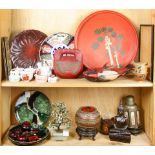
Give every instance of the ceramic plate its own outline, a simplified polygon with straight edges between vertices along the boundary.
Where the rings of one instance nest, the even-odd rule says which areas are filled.
[[[98,72],[94,70],[87,70],[83,72],[84,77],[88,80],[94,82],[104,82],[111,81],[116,79],[120,76],[117,72],[113,71],[104,71],[101,73]]]
[[[38,91],[26,91],[18,98],[16,102],[15,109],[16,118],[19,123],[22,123],[26,121],[33,123],[33,122],[40,125],[46,123],[51,114],[51,110],[52,108],[49,99],[42,93]]]
[[[24,68],[31,67],[29,66],[35,67],[37,62],[39,61],[39,52],[40,46],[42,42],[47,36],[47,35],[42,32],[41,32],[37,30],[27,30],[20,33],[16,36],[15,37],[12,42],[11,47],[11,59],[14,67],[20,67]]]
[[[40,52],[39,56],[40,54],[40,59],[41,61],[45,61],[49,66],[53,67],[53,54],[54,54],[56,50],[61,49],[73,49],[74,47],[74,37],[71,35],[67,33],[60,32],[58,33],[52,34],[52,35],[46,38],[43,42],[41,46]]]
[[[35,131],[36,129],[39,131],[34,135],[36,135],[39,137],[35,140],[18,140],[18,136],[16,135],[15,137],[14,135],[18,133],[19,136],[24,136],[24,134],[26,134],[30,136],[32,133],[32,131],[27,130],[27,131],[22,129],[21,125],[18,125],[9,130],[8,137],[11,142],[16,145],[25,146],[34,145],[40,143],[41,143],[49,137],[49,131],[46,127],[42,127],[40,126],[37,128],[34,128]],[[34,138],[33,135],[32,138]],[[13,137],[12,135],[13,134]]]
[[[84,65],[88,68],[92,70],[95,69],[99,69],[104,67],[109,68],[125,68],[135,57],[137,53],[138,49],[138,40],[137,33],[133,25],[132,24],[126,17],[119,13],[112,11],[99,11],[90,15],[83,20],[79,26],[76,33],[75,38],[75,48],[79,49],[82,52]]]

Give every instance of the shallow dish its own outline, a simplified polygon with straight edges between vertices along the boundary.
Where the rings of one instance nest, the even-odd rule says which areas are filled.
[[[92,70],[88,70],[84,72],[83,73],[84,76],[87,80],[91,81],[96,82],[103,82],[110,81],[114,80],[120,76],[120,74],[119,74],[115,71],[104,71],[101,73],[96,72],[98,71]]]
[[[18,125],[14,127],[9,130],[8,137],[11,142],[16,145],[25,146],[34,145],[40,143],[41,143],[48,138],[50,134],[49,135],[49,130],[45,127],[39,126],[36,128],[31,128],[31,130],[29,130],[23,129],[21,125]],[[20,141],[19,139],[20,136]],[[34,133],[35,132],[37,133]]]

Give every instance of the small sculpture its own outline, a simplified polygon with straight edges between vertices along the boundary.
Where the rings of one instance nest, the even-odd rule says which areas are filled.
[[[52,104],[52,106],[53,110],[52,108],[51,119],[50,117],[48,128],[50,129],[52,137],[56,140],[65,140],[69,135],[69,129],[71,126],[71,121],[68,116],[68,112],[65,104],[63,103],[55,103],[57,104]]]
[[[110,129],[109,136],[110,140],[115,141],[123,142],[126,143],[130,143],[131,139],[131,134],[128,130],[127,128],[128,126],[128,120],[126,116],[124,116],[124,108],[122,102],[121,102],[118,108],[118,115],[113,118],[114,120],[114,128]]]

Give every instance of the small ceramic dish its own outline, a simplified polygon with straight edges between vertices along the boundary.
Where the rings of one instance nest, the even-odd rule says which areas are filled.
[[[50,76],[49,78],[48,76],[48,82],[50,83],[54,83],[58,81],[58,77],[54,76]]]
[[[47,82],[48,78],[48,77],[44,75],[40,75],[36,74],[34,75],[35,77],[35,81],[41,83]]]
[[[111,81],[116,79],[117,77],[118,79],[119,74],[115,71],[103,71],[102,73],[98,73],[98,78],[102,81]]]
[[[46,127],[41,126],[33,127],[31,125],[31,127],[27,129],[23,128],[21,124],[18,125],[10,129],[8,134],[8,138],[13,144],[23,146],[27,146],[34,145],[40,143],[41,143],[45,140],[50,136],[49,131]]]
[[[96,72],[98,71],[92,70],[88,70],[83,73],[83,74],[86,79],[90,81],[97,82],[103,82],[110,81],[114,80],[120,76],[120,74],[119,74],[115,71],[113,71],[107,70],[100,73]]]

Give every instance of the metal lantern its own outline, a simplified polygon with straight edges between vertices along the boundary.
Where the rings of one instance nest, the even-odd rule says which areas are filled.
[[[142,130],[141,118],[140,109],[136,104],[134,100],[134,96],[130,96],[132,95],[128,96],[127,95],[124,109],[124,114],[128,119],[128,129],[130,130],[132,134],[137,134],[141,132]]]

